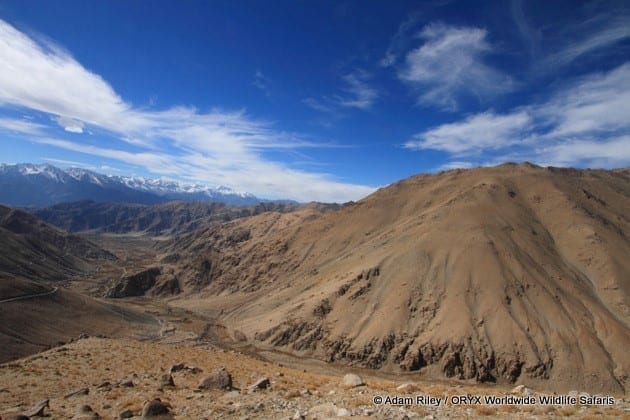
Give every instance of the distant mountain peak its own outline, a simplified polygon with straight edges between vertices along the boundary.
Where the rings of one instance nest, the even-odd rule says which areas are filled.
[[[147,204],[153,204],[173,200],[212,202],[221,202],[233,205],[251,205],[264,201],[249,193],[238,192],[226,186],[211,187],[203,185],[156,178],[134,177],[101,174],[88,169],[73,167],[62,169],[47,163],[40,164],[20,163],[20,164],[0,164],[0,202],[12,206],[45,206],[67,201],[91,200],[98,202],[123,202]]]

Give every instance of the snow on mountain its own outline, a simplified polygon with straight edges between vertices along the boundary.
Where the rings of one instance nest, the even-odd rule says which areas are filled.
[[[76,167],[61,169],[49,164],[34,164],[27,163],[14,165],[0,164],[0,182],[2,183],[0,191],[0,202],[16,205],[39,205],[81,199],[105,202],[117,201],[136,202],[161,202],[171,200],[198,201],[218,201],[228,204],[247,205],[262,202],[252,194],[237,192],[226,186],[211,187],[200,184],[184,183],[172,180],[100,174],[90,170]],[[11,189],[16,191],[20,190],[20,199],[16,201],[11,195]],[[37,192],[37,188],[43,191]]]

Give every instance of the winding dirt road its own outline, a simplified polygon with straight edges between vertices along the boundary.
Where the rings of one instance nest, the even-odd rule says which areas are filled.
[[[23,300],[40,297],[51,295],[57,292],[59,287],[55,287],[49,291],[35,294],[27,295],[20,296],[11,298],[5,299],[0,300],[0,304],[5,303],[16,301]]]

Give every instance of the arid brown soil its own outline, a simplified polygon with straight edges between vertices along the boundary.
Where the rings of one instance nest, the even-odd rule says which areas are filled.
[[[43,414],[53,418],[93,418],[94,412],[107,419],[114,419],[124,412],[138,419],[146,403],[157,398],[168,404],[173,418],[200,419],[322,419],[343,417],[383,419],[465,417],[472,418],[530,418],[571,417],[587,419],[602,418],[628,418],[630,403],[617,394],[612,405],[493,405],[469,403],[455,404],[454,396],[530,396],[537,398],[544,394],[525,388],[486,387],[473,385],[448,385],[432,383],[386,380],[360,373],[363,385],[352,387],[345,386],[343,373],[320,374],[253,359],[238,353],[206,345],[201,346],[165,344],[124,340],[87,338],[23,359],[0,365],[0,414],[3,418],[25,412],[42,400],[50,400]],[[225,368],[232,378],[233,389],[198,390],[200,382],[218,368]],[[374,397],[420,398],[450,398],[440,404],[374,404]],[[253,390],[252,386],[264,377],[269,380],[268,388]],[[170,373],[173,385],[165,384],[164,376]]]

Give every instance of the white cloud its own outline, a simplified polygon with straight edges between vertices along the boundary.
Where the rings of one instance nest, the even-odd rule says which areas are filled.
[[[327,104],[316,98],[309,97],[303,99],[302,102],[309,107],[317,111],[325,113],[329,113],[331,114],[335,112],[335,107],[329,104]]]
[[[269,91],[270,80],[259,70],[255,71],[254,80],[252,83],[253,85],[254,86],[262,91],[263,91],[266,96],[270,96],[270,89]]]
[[[461,121],[442,125],[414,135],[412,139],[405,143],[405,147],[414,150],[432,149],[446,152],[459,161],[479,158],[489,152],[498,154],[493,161],[498,162],[508,160],[526,160],[546,165],[567,166],[617,167],[630,165],[630,121],[627,110],[630,103],[630,63],[626,63],[606,73],[599,73],[575,80],[551,95],[548,101],[500,115],[489,112],[473,115]]]
[[[589,134],[596,134],[604,135],[622,130],[630,130],[630,118],[628,118],[630,106],[630,63],[627,63],[607,73],[594,74],[580,80],[573,85],[555,94],[549,102],[540,107],[537,112],[541,117],[549,120],[555,126],[548,136],[555,137]]]
[[[526,137],[526,132],[531,123],[531,118],[524,110],[510,114],[498,115],[490,112],[474,115],[460,122],[445,124],[414,136],[412,140],[407,141],[404,146],[409,149],[417,150],[424,149],[431,149],[445,151],[457,155],[470,154],[478,154],[491,149],[499,149],[520,142]]]
[[[375,89],[368,85],[367,80],[369,76],[364,72],[360,71],[356,71],[346,75],[342,79],[348,84],[343,90],[348,94],[345,96],[338,96],[337,101],[341,106],[365,110],[371,108],[379,95]]]
[[[594,167],[608,167],[606,168],[627,166],[630,162],[630,135],[611,138],[603,141],[591,140],[573,140],[565,141],[535,150],[536,155],[533,159],[549,166],[577,166],[575,165]]]
[[[555,68],[568,65],[578,59],[594,52],[613,45],[625,39],[630,38],[630,19],[622,14],[615,17],[603,19],[594,18],[579,25],[572,29],[571,34],[571,42],[555,53],[551,54],[540,63],[542,70],[549,68]],[[576,41],[575,34],[582,35],[582,38]],[[599,26],[593,28],[593,22]]]
[[[399,78],[418,89],[420,104],[435,105],[451,111],[457,109],[459,100],[464,96],[469,95],[484,98],[511,90],[514,84],[510,77],[484,63],[483,56],[493,51],[486,39],[486,30],[480,28],[458,27],[435,23],[425,26],[418,36],[423,41],[423,45],[410,51],[406,56],[405,63],[398,73]]]
[[[71,118],[110,129],[121,127],[128,129],[142,129],[145,121],[126,104],[102,78],[90,72],[59,48],[55,48],[50,44],[39,44],[0,19],[0,103],[18,105],[59,116]]]
[[[56,164],[60,164],[64,165],[69,166],[79,167],[87,169],[96,169],[94,166],[81,162],[63,159],[52,158],[48,157],[44,157],[41,159],[48,162],[52,162]]]
[[[343,182],[328,174],[307,172],[293,169],[283,163],[272,161],[264,156],[265,151],[290,150],[307,147],[330,147],[329,143],[321,145],[275,129],[270,123],[249,118],[244,111],[230,112],[215,109],[203,114],[191,107],[178,107],[157,111],[136,108],[126,102],[99,76],[86,69],[66,52],[50,43],[37,42],[0,19],[0,106],[22,107],[51,114],[59,124],[67,130],[78,133],[91,125],[102,130],[110,135],[133,146],[134,152],[113,147],[102,147],[86,144],[83,135],[73,142],[47,137],[37,130],[35,125],[5,119],[3,128],[16,127],[26,134],[40,134],[34,141],[77,152],[104,157],[143,167],[154,173],[215,185],[222,185],[268,197],[291,198],[299,200],[344,201],[357,199],[373,191],[371,187]],[[356,96],[356,106],[365,104],[369,97]],[[355,94],[361,94],[361,86],[357,84]]]
[[[66,131],[74,133],[83,133],[84,124],[80,121],[71,118],[59,116],[54,120]]]
[[[381,67],[388,67],[392,66],[396,63],[400,56],[408,46],[409,40],[409,33],[412,31],[419,21],[420,17],[420,13],[413,13],[398,27],[397,31],[391,39],[387,50],[384,56],[379,63]]]
[[[155,173],[194,182],[211,182],[215,185],[229,186],[236,190],[253,192],[266,197],[285,198],[289,197],[301,201],[310,201],[314,200],[342,202],[359,199],[373,192],[375,188],[333,180],[329,175],[321,173],[308,173],[289,168],[277,163],[255,159],[248,160],[244,156],[241,162],[224,161],[192,150],[186,154],[174,156],[167,153],[153,152],[132,153],[127,151],[83,144],[55,138],[36,138],[34,141],[68,150],[116,160],[146,168]],[[278,185],[282,185],[282,195],[278,193]]]
[[[44,133],[46,127],[43,125],[35,123],[21,119],[5,118],[0,118],[0,128],[2,128],[14,132],[23,134],[38,135]]]
[[[358,69],[341,77],[345,84],[341,89],[345,94],[337,94],[330,96],[325,96],[320,99],[310,97],[302,100],[304,104],[320,112],[339,116],[341,108],[355,108],[361,110],[367,110],[371,108],[379,97],[378,93],[376,89],[369,85],[370,74],[362,70]]]
[[[464,169],[471,168],[475,166],[473,163],[466,161],[450,161],[446,163],[441,165],[436,169],[442,171],[446,170],[459,169]]]

